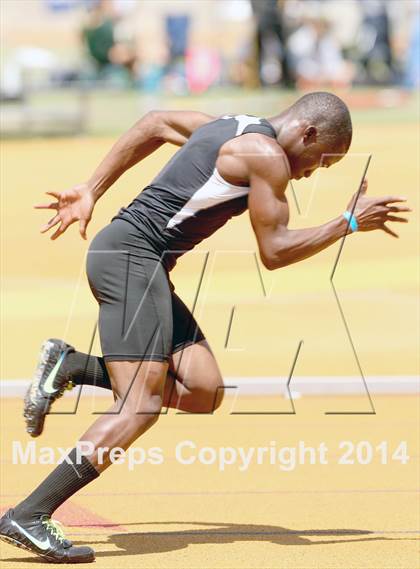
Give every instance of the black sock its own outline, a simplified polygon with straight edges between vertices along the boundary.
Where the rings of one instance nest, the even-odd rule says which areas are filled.
[[[63,503],[80,489],[99,476],[97,471],[87,458],[83,456],[80,464],[76,464],[76,449],[73,449],[68,456],[72,463],[71,465],[65,461],[57,466],[41,484],[24,500],[13,509],[17,518],[22,520],[30,518],[39,517],[45,514],[49,516]]]
[[[64,370],[69,376],[75,385],[91,385],[111,390],[112,389],[110,380],[105,363],[104,358],[78,352],[77,351],[68,353],[64,361]]]

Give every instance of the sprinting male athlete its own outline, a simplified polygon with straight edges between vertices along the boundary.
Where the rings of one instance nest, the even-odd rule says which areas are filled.
[[[75,547],[50,517],[62,503],[97,477],[112,463],[108,452],[117,447],[126,449],[158,420],[162,406],[197,413],[212,413],[222,402],[223,382],[215,359],[195,319],[174,291],[169,275],[179,256],[190,250],[236,215],[248,209],[263,265],[272,270],[306,259],[329,246],[348,233],[378,229],[397,236],[385,223],[408,221],[393,214],[410,211],[401,197],[370,198],[366,196],[367,181],[343,213],[321,226],[298,230],[288,230],[289,210],[285,193],[289,180],[308,177],[319,167],[331,167],[347,153],[352,139],[352,125],[348,108],[337,96],[323,92],[307,94],[280,114],[268,119],[245,115],[213,117],[197,112],[149,112],[121,137],[95,171],[89,181],[62,193],[51,193],[57,201],[36,207],[55,210],[55,215],[41,231],[58,226],[51,238],[56,239],[76,220],[83,239],[96,202],[124,172],[167,142],[181,147],[154,180],[95,237],[90,246],[87,259],[87,273],[91,289],[99,305],[99,331],[103,357],[99,358],[78,352],[63,341],[51,339],[44,343],[34,379],[25,399],[25,413],[28,433],[37,437],[42,431],[46,413],[69,384],[91,384],[112,389],[115,401],[108,413],[99,417],[79,439],[93,451],[81,456],[76,447],[28,497],[4,515],[0,522],[0,537],[55,563],[94,561],[94,551],[88,547]]]

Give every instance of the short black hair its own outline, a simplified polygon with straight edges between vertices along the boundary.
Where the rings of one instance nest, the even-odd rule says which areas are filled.
[[[349,109],[342,99],[331,93],[322,91],[309,93],[303,96],[294,103],[289,109],[293,114],[306,119],[316,126],[319,132],[321,139],[327,143],[332,150],[344,144],[347,151],[350,146],[352,138],[352,123]]]

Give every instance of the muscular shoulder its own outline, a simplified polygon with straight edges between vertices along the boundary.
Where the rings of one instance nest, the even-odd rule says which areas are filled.
[[[280,182],[290,178],[290,168],[288,159],[286,154],[282,147],[278,144],[277,140],[265,135],[258,133],[249,133],[235,139],[236,145],[235,151],[242,154],[246,162],[250,179],[254,176],[262,177],[273,182]]]

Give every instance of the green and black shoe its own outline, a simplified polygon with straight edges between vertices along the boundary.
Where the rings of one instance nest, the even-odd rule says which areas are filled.
[[[46,414],[48,414],[52,403],[62,396],[66,389],[71,389],[74,387],[69,376],[64,370],[63,363],[68,353],[74,351],[73,347],[58,339],[48,339],[42,344],[38,364],[30,386],[29,387],[24,400],[24,415],[26,422],[26,431],[33,437],[37,437],[42,433]]]
[[[34,518],[23,520],[15,518],[14,511],[10,508],[0,520],[0,539],[8,543],[29,551],[37,555],[50,562],[57,563],[84,563],[93,562],[95,559],[94,551],[89,547],[85,546],[79,547],[73,546],[72,542],[66,539],[62,529],[58,521],[53,521],[49,516],[44,515],[39,518]]]

